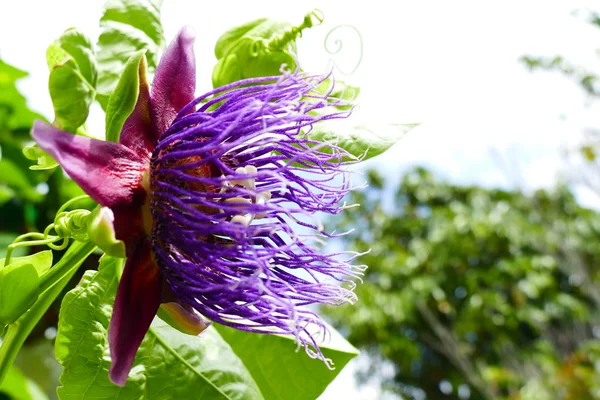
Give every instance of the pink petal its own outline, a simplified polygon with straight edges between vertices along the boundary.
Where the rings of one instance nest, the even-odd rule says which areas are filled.
[[[148,233],[144,224],[144,213],[143,208],[136,204],[135,204],[112,207],[111,209],[114,215],[114,222],[113,222],[116,238],[124,242],[127,250],[134,246],[140,234]]]
[[[183,107],[194,99],[195,89],[195,59],[193,47],[195,35],[191,27],[183,27],[171,43],[164,53],[156,70],[151,92],[151,107],[152,115],[158,137],[168,128],[178,113]]]
[[[152,256],[150,242],[146,236],[142,236],[128,254],[127,261],[118,288],[108,334],[109,344],[112,363],[110,368],[109,375],[112,382],[123,387],[133,363],[137,351],[160,305],[160,299],[162,284],[162,275]]]
[[[32,131],[32,135],[42,149],[51,155],[61,166],[70,177],[94,200],[103,206],[111,207],[138,204],[142,204],[145,197],[145,191],[141,185],[142,176],[147,166],[136,155],[133,151],[121,144],[97,140],[64,132],[42,121],[37,120],[34,124]]]
[[[120,143],[134,151],[141,158],[149,159],[158,138],[158,134],[154,131],[154,127],[152,123],[150,111],[150,101],[149,86],[146,77],[146,64],[145,57],[142,57],[139,70],[139,82],[140,84],[138,98],[133,113],[126,119],[120,135]]]

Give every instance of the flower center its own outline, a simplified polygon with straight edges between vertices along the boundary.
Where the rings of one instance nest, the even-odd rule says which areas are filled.
[[[239,162],[230,156],[223,156],[214,160],[209,159],[210,154],[202,156],[189,154],[203,145],[203,139],[191,142],[176,141],[152,156],[149,184],[149,208],[152,216],[145,222],[154,235],[166,229],[160,225],[180,225],[184,227],[197,227],[189,231],[196,239],[211,240],[220,235],[208,233],[212,228],[206,227],[206,234],[198,227],[202,224],[209,225],[224,221],[249,226],[253,221],[264,217],[267,203],[271,198],[271,192],[257,190],[256,180],[258,176],[258,169],[252,165],[239,166]],[[225,173],[222,171],[234,169],[234,173]],[[198,232],[202,232],[202,238],[198,237]]]
[[[241,187],[247,190],[250,194],[243,196],[230,197],[224,199],[224,203],[239,204],[249,208],[247,205],[254,204],[260,207],[265,205],[271,198],[271,193],[267,191],[256,193],[256,181],[257,169],[253,166],[249,165],[245,167],[238,167],[235,172],[239,177],[248,176],[247,178],[226,180],[221,190],[222,194],[232,190],[237,186]],[[259,219],[264,217],[264,212],[248,212],[240,214],[236,214],[231,217],[230,222],[239,223],[245,226],[249,226],[254,219]]]

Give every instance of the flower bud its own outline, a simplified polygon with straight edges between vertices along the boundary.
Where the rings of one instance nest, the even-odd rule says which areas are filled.
[[[119,257],[126,257],[125,247],[123,242],[116,239],[113,222],[114,222],[114,216],[112,210],[107,207],[98,207],[89,215],[88,229],[88,233],[90,241],[95,244],[108,255]]]

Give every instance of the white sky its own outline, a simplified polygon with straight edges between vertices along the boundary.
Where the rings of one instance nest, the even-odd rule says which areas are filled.
[[[411,1],[381,2],[327,1],[318,5],[325,15],[325,24],[306,33],[299,43],[299,55],[305,69],[314,72],[324,72],[332,59],[322,46],[327,32],[342,23],[357,27],[363,39],[363,60],[353,76],[336,76],[361,87],[362,115],[379,122],[419,122],[423,123],[388,152],[368,164],[383,167],[386,173],[394,177],[411,164],[426,164],[459,182],[509,186],[517,182],[527,188],[552,185],[561,166],[560,149],[578,143],[582,128],[600,126],[598,110],[584,108],[585,97],[576,85],[556,74],[528,72],[517,60],[522,54],[563,55],[572,61],[597,70],[596,44],[600,38],[600,32],[570,14],[575,9],[594,4],[590,1],[567,0],[563,1],[541,0],[492,2],[475,0],[439,1]],[[92,37],[97,37],[102,5],[101,0],[1,1],[0,28],[0,55],[4,60],[30,72],[32,76],[21,85],[34,108],[50,117],[53,111],[47,92],[46,47],[68,27],[77,26]],[[319,2],[233,1],[164,0],[163,23],[168,41],[184,23],[193,26],[197,32],[198,93],[210,88],[214,44],[219,35],[228,28],[258,17],[271,17],[297,23]],[[346,368],[321,399],[370,399],[378,397],[376,388],[370,387],[358,391],[352,379],[352,368]],[[332,58],[342,69],[350,69],[358,53],[356,36],[348,29],[339,29],[344,45],[342,56]],[[514,169],[512,175],[499,167],[490,150],[495,149]],[[581,200],[597,206],[597,200],[581,191]],[[101,121],[102,117],[96,114],[93,121]],[[100,122],[92,131],[102,129]]]

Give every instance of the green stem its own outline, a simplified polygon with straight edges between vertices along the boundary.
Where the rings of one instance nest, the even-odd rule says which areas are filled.
[[[28,336],[50,306],[59,295],[80,266],[87,257],[95,249],[95,245],[90,243],[74,242],[58,263],[45,274],[40,281],[40,288],[42,293],[35,304],[22,316],[14,323],[9,326],[0,348],[0,386],[10,367],[13,363],[20,349]]]
[[[95,244],[88,242],[84,243],[80,242],[74,242],[59,262],[40,278],[39,285],[40,293],[43,293],[57,283],[62,281],[64,277],[68,275],[80,265],[95,248]]]
[[[22,247],[29,247],[36,246],[49,245],[61,239],[58,237],[51,237],[53,238],[45,239],[35,240],[23,242],[17,242],[18,238],[11,244],[7,248],[5,259],[5,266],[10,265],[12,253],[15,248]]]

